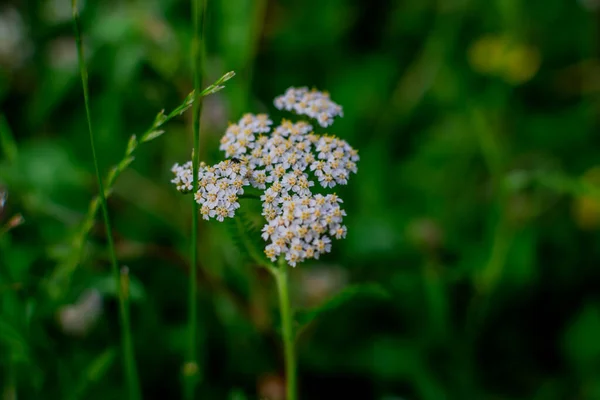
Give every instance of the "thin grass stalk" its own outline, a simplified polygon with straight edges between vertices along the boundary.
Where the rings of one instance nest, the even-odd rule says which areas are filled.
[[[192,196],[191,262],[190,268],[188,308],[189,312],[189,323],[188,332],[189,336],[187,360],[186,364],[188,373],[184,378],[184,384],[185,398],[189,400],[194,399],[194,395],[198,371],[196,342],[197,330],[197,291],[198,231],[199,213],[198,206]],[[200,140],[200,120],[202,108],[202,99],[199,95],[202,81],[202,59],[204,46],[202,42],[205,10],[205,0],[192,0],[193,28],[192,53],[193,60],[194,90],[193,117],[193,151],[192,155],[194,192],[198,191],[198,176],[200,160],[199,144]]]
[[[152,141],[160,137],[164,132],[163,128],[165,124],[174,118],[179,116],[192,107],[194,100],[193,90],[180,105],[167,114],[163,110],[158,113],[150,127],[140,136],[132,135],[129,140],[122,159],[116,164],[111,167],[104,181],[104,194],[107,199],[111,196],[115,182],[119,177],[131,164],[136,159],[134,155],[141,144]],[[71,241],[70,245],[72,250],[64,258],[54,270],[48,282],[48,290],[51,297],[58,298],[68,285],[68,281],[80,263],[86,238],[94,223],[95,216],[100,206],[99,194],[91,200],[87,213]],[[234,76],[235,72],[231,71],[222,76],[212,84],[207,87],[200,93],[201,97],[216,93],[224,88],[223,84]],[[0,130],[0,135],[5,131]]]
[[[96,151],[89,104],[88,75],[85,63],[84,52],[81,37],[81,33],[79,15],[76,0],[72,0],[72,6],[73,20],[78,56],[79,69],[82,83],[87,122],[93,159],[100,196],[100,200],[106,232],[108,249],[110,255],[111,267],[117,289],[121,287],[121,281],[116,254],[113,241],[112,232],[105,193],[101,175]],[[130,322],[128,317],[126,299],[122,290],[117,290],[120,305],[119,312],[121,332],[121,336],[123,347],[123,359],[126,376],[128,391],[128,398],[131,400],[137,400],[141,398],[136,366],[133,354],[133,347],[131,335]]]
[[[279,260],[279,267],[271,269],[274,275],[278,291],[280,313],[281,317],[282,333],[284,348],[285,367],[286,379],[286,400],[297,400],[296,354],[295,353],[295,342],[293,328],[292,310],[290,305],[288,269],[287,263],[282,256]]]
[[[3,387],[3,400],[17,400],[17,395],[16,376],[14,363],[12,359],[8,362],[8,366],[5,379],[6,379],[6,383]]]

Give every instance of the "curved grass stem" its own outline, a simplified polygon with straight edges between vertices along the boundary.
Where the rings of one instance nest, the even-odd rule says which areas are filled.
[[[163,128],[165,124],[174,118],[182,114],[193,106],[196,91],[192,91],[181,104],[168,113],[163,110],[158,113],[149,128],[139,136],[133,134],[130,138],[122,159],[118,163],[111,167],[104,181],[104,196],[108,199],[113,192],[113,187],[116,181],[134,160],[134,156],[138,148],[142,144],[159,138],[164,132]],[[51,297],[58,298],[68,284],[70,277],[75,271],[81,260],[84,246],[87,235],[92,226],[100,204],[100,193],[91,200],[87,213],[74,236],[70,244],[72,251],[68,252],[64,259],[53,271],[49,280],[47,289]],[[235,72],[231,71],[226,73],[213,83],[200,92],[200,98],[212,94],[224,88],[223,84],[234,76]],[[0,117],[0,126],[2,121]]]
[[[196,283],[198,256],[197,252],[199,213],[198,206],[192,196],[192,222],[191,245],[191,258],[188,305],[189,315],[187,360],[186,364],[188,373],[184,376],[184,388],[185,398],[189,400],[194,399],[195,386],[198,380],[198,369],[196,344],[197,320],[197,281]],[[194,193],[198,190],[198,172],[200,160],[199,146],[200,140],[200,119],[202,108],[202,99],[200,95],[200,88],[202,81],[202,66],[204,45],[202,41],[203,36],[205,9],[206,9],[205,0],[192,0],[193,29],[194,33],[192,43],[193,71],[194,77],[193,128],[193,152],[192,156]]]
[[[106,232],[107,242],[111,263],[111,268],[115,281],[116,288],[121,288],[121,277],[119,272],[117,259],[113,239],[105,192],[100,172],[91,120],[89,101],[88,78],[83,49],[78,9],[76,0],[72,0],[73,21],[78,55],[79,68],[82,82],[85,108],[91,147],[99,191],[99,196]],[[137,400],[141,398],[141,394],[139,384],[136,365],[133,353],[133,343],[131,333],[127,301],[123,290],[117,290],[119,301],[119,312],[122,344],[123,348],[123,359],[126,376],[128,392],[128,398],[131,400]]]

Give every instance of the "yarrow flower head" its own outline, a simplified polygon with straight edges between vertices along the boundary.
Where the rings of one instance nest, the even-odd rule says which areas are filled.
[[[244,192],[244,187],[249,185],[261,191],[262,213],[267,222],[262,231],[262,237],[268,243],[265,249],[266,256],[273,261],[282,256],[291,267],[307,259],[316,258],[330,251],[332,238],[340,239],[346,236],[346,227],[342,224],[345,211],[340,208],[341,199],[336,194],[322,195],[313,193],[316,181],[325,189],[347,184],[350,175],[357,172],[358,152],[345,141],[329,134],[316,135],[311,125],[304,121],[294,123],[284,119],[280,125],[272,129],[273,121],[265,114],[246,114],[236,123],[230,124],[221,140],[220,148],[228,159],[213,166],[201,164],[198,173],[198,188],[194,194],[204,219],[215,218],[220,221],[232,217],[240,206],[238,199]],[[341,107],[330,100],[328,94],[305,88],[289,88],[285,94],[274,99],[276,107],[314,118],[324,127],[331,125],[335,117],[343,115]],[[175,164],[171,171],[176,175],[172,182],[180,192],[189,193],[194,191],[192,163],[188,162],[182,165]]]
[[[275,106],[279,109],[284,109],[288,111],[293,111],[300,115],[306,115],[311,118],[317,119],[318,123],[323,127],[330,126],[333,122],[334,117],[339,116],[343,116],[342,107],[332,101],[331,100],[328,93],[315,90],[310,90],[306,87],[296,88],[291,87],[281,96],[277,97],[274,101]]]
[[[251,114],[245,114],[236,125],[231,123],[221,141],[220,150],[225,151],[227,157],[232,157],[244,154],[250,149],[254,148],[254,142],[256,138],[256,134],[265,133],[269,132],[272,122],[266,114],[253,115]]]
[[[212,166],[201,165],[199,169],[198,178],[198,189],[194,195],[195,200],[201,207],[200,212],[204,219],[216,218],[219,221],[223,221],[225,217],[230,218],[234,216],[235,210],[239,208],[238,196],[244,193],[243,187],[249,184],[247,176],[247,169],[245,165],[233,162],[229,159]],[[185,193],[193,190],[193,181],[192,162],[188,162],[182,166],[176,164],[172,169],[176,176],[171,183],[175,183],[178,190]]]
[[[284,255],[289,265],[294,266],[308,258],[319,258],[320,254],[326,253],[331,250],[331,237],[338,239],[346,237],[346,227],[342,225],[342,217],[346,215],[345,211],[340,208],[341,199],[335,195],[329,195],[325,196],[318,194],[314,196],[295,196],[282,204],[282,212],[269,221],[264,227],[262,237],[271,242],[266,246],[265,253],[273,262],[279,256]]]

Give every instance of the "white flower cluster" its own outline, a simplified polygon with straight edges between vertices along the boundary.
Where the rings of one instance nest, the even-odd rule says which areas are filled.
[[[303,121],[295,123],[285,120],[271,132],[272,122],[266,114],[246,114],[235,125],[231,123],[221,141],[220,148],[230,160],[226,160],[212,167],[201,165],[199,172],[199,188],[195,196],[197,202],[202,205],[201,212],[204,219],[215,218],[221,222],[227,217],[233,217],[236,209],[240,207],[237,196],[244,194],[243,186],[250,185],[264,192],[261,196],[263,215],[268,222],[263,229],[263,238],[270,242],[264,251],[273,262],[279,255],[284,255],[289,265],[293,266],[297,263],[330,251],[332,237],[339,239],[345,237],[346,227],[342,225],[342,217],[346,215],[339,205],[342,201],[335,194],[325,196],[313,193],[311,189],[317,180],[324,189],[347,184],[350,174],[357,172],[358,153],[345,141],[330,135],[315,135],[311,125]],[[285,94],[275,100],[276,106],[317,118],[322,126],[331,125],[334,117],[342,114],[341,107],[330,100],[327,94],[304,88],[296,89],[290,88]],[[186,193],[193,191],[192,163],[188,162],[182,166],[175,164],[172,170],[176,176],[172,181],[179,191]]]
[[[103,299],[101,293],[96,289],[86,289],[79,297],[75,303],[63,306],[58,310],[58,322],[64,333],[73,336],[83,336],[91,330],[101,315],[103,310]]]
[[[282,253],[289,265],[294,266],[308,258],[314,258],[318,259],[320,254],[329,252],[331,248],[331,240],[330,236],[338,239],[346,237],[346,227],[342,225],[342,217],[346,215],[339,205],[343,201],[334,194],[325,196],[319,194],[305,197],[296,196],[292,199],[284,202],[282,206],[282,212],[264,226],[262,235],[263,239],[272,241],[266,246],[265,254],[274,262]]]
[[[199,169],[198,182],[198,190],[194,195],[195,201],[202,206],[200,212],[204,219],[216,218],[217,220],[222,222],[225,217],[233,218],[235,210],[239,208],[238,196],[244,193],[243,187],[249,184],[247,176],[248,174],[247,167],[243,164],[234,162],[230,160],[225,160],[213,166],[201,165]],[[193,190],[193,183],[192,162],[188,162],[182,166],[176,164],[172,169],[176,176],[171,182],[175,184],[178,190],[186,193]]]
[[[225,134],[221,140],[220,150],[225,151],[227,157],[235,157],[246,153],[248,149],[254,148],[255,134],[266,133],[270,131],[272,122],[265,113],[256,115],[249,114],[245,114],[240,120],[238,124],[230,124]]]
[[[175,178],[170,181],[175,184],[177,190],[183,193],[190,193],[193,189],[193,178],[192,167],[193,169],[192,161],[189,161],[182,165],[179,165],[177,162],[170,170],[175,174]]]
[[[358,152],[349,145],[346,141],[330,136],[322,136],[316,144],[317,160],[310,164],[310,168],[318,179],[320,184],[324,187],[333,187],[337,184],[346,185],[350,172],[357,173],[357,167],[356,163],[359,159]]]
[[[296,88],[291,87],[281,96],[277,97],[274,101],[274,105],[279,109],[284,109],[288,111],[293,111],[300,115],[306,115],[317,120],[322,127],[330,126],[336,116],[343,116],[342,107],[331,100],[328,93],[315,90],[310,90],[306,87]]]
[[[33,47],[27,27],[21,14],[18,10],[12,7],[7,7],[5,1],[0,9],[0,67],[8,72],[20,68],[30,57],[32,53]]]

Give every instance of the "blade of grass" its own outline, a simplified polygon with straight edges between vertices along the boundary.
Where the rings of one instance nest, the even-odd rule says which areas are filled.
[[[475,294],[471,299],[467,313],[466,329],[470,338],[474,338],[479,331],[488,311],[489,302],[498,283],[502,278],[515,233],[506,217],[507,202],[509,198],[509,194],[506,188],[502,183],[505,175],[505,152],[498,138],[497,128],[491,123],[485,111],[481,107],[470,106],[472,124],[477,137],[483,158],[488,168],[495,197],[494,206],[500,216],[493,223],[495,224],[489,257],[487,262],[481,271],[474,275]]]
[[[12,359],[8,364],[6,373],[5,374],[5,378],[6,382],[3,386],[3,399],[8,400],[17,400],[17,392],[15,372],[15,367]]]
[[[112,365],[117,356],[117,351],[113,348],[109,348],[94,359],[91,362],[85,369],[80,382],[75,387],[69,395],[69,400],[76,400],[84,398],[85,393],[90,390],[90,387],[99,382]]]
[[[191,200],[192,210],[191,255],[191,262],[190,269],[188,307],[189,315],[187,360],[185,364],[184,387],[185,398],[189,400],[194,399],[195,386],[198,380],[198,370],[196,340],[197,318],[197,266],[198,256],[197,252],[198,234],[199,210],[193,196]],[[193,76],[195,97],[193,107],[193,151],[192,155],[194,192],[198,191],[198,172],[200,160],[199,148],[200,138],[200,118],[202,110],[202,101],[198,95],[202,80],[202,70],[203,54],[205,47],[203,41],[204,22],[206,11],[205,0],[192,0],[193,30],[192,50],[193,64]]]
[[[2,114],[0,114],[0,147],[1,151],[6,159],[11,162],[15,162],[18,153],[14,135],[9,126],[5,116]]]
[[[120,286],[121,278],[119,272],[117,259],[112,236],[112,232],[105,193],[96,152],[89,102],[88,77],[81,37],[81,33],[79,15],[77,4],[77,0],[72,0],[72,6],[73,20],[77,50],[79,67],[82,83],[87,122],[93,159],[100,195],[100,203],[102,210],[104,222],[106,230],[107,242],[111,263],[111,268],[118,288]],[[123,345],[123,359],[127,382],[128,396],[129,400],[137,400],[141,398],[140,390],[136,366],[133,353],[133,346],[129,318],[125,310],[127,306],[124,292],[120,289],[119,294],[119,310],[121,333]]]

